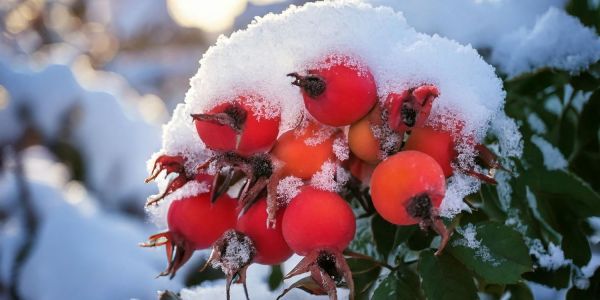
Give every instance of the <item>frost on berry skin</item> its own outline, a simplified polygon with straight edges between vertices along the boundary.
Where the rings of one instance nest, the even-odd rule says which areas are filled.
[[[398,225],[406,225],[419,224],[422,229],[433,228],[442,238],[436,255],[441,253],[448,241],[451,233],[446,228],[439,215],[439,208],[446,191],[445,177],[442,169],[436,161],[428,155],[418,151],[407,150],[398,153],[386,159],[375,168],[371,178],[371,196],[376,210],[385,220]]]
[[[307,110],[319,122],[332,126],[343,126],[351,124],[366,115],[377,101],[377,90],[372,73],[366,66],[349,57],[341,55],[331,55],[316,64],[318,67],[306,71],[306,75],[301,75],[297,73],[291,73],[287,75],[294,78],[292,84],[301,88],[304,101]]]
[[[142,247],[150,247],[165,246],[168,263],[167,269],[158,275],[174,277],[178,269],[188,261],[195,250],[205,249],[209,247],[227,230],[235,227],[237,221],[236,212],[236,201],[226,195],[222,196],[217,203],[212,204],[207,193],[197,195],[189,196],[174,202],[170,203],[167,219],[169,230],[161,233],[150,236],[147,242],[141,244]]]
[[[430,85],[423,85],[415,88],[411,88],[400,93],[391,93],[386,96],[385,107],[387,111],[387,118],[388,126],[393,130],[397,132],[405,132],[414,127],[420,127],[424,126],[430,114],[434,100],[439,96],[439,92],[436,86]]]
[[[232,101],[223,103],[216,106],[205,113],[192,114],[198,134],[207,147],[216,151],[233,151],[239,154],[246,156],[261,152],[268,151],[275,141],[279,133],[280,115],[278,114],[269,118],[262,117],[256,112],[256,108],[252,106],[252,102],[264,102],[265,100],[257,96],[239,96]]]

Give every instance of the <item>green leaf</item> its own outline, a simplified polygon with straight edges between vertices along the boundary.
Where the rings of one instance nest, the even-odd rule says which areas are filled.
[[[568,287],[570,282],[571,274],[571,270],[570,266],[566,266],[556,270],[550,271],[543,268],[538,268],[533,272],[526,273],[522,276],[527,280],[532,281],[557,289],[560,289]]]
[[[349,247],[349,249],[355,252],[361,253],[378,259],[384,259],[374,246],[374,240],[373,233],[371,229],[371,218],[362,218],[357,220],[357,225],[356,234]]]
[[[373,233],[373,237],[377,250],[385,257],[387,257],[393,248],[395,240],[396,232],[396,226],[386,221],[377,214],[372,217],[371,224],[371,228]]]
[[[595,272],[591,278],[589,278],[589,285],[586,290],[582,290],[574,286],[570,288],[566,296],[567,300],[593,299],[600,299],[600,268],[595,270]]]
[[[430,247],[432,241],[435,236],[427,231],[416,229],[418,230],[414,230],[413,234],[411,235],[407,241],[407,246],[408,244],[409,249],[416,251],[422,250],[426,248]],[[412,225],[416,228],[419,227],[416,225]]]
[[[521,235],[512,229],[502,224],[493,222],[487,222],[476,225],[469,225],[476,235],[472,236],[473,232],[468,232],[469,236],[463,237],[459,232],[455,232],[447,251],[466,266],[484,279],[487,283],[504,284],[516,283],[521,278],[521,274],[531,270],[532,266],[531,260],[526,246]]]
[[[376,280],[381,272],[381,267],[372,262],[368,260],[360,259],[348,258],[347,262],[352,272],[352,276],[354,281],[355,289],[355,299],[368,299],[368,293],[375,283]]]
[[[522,175],[522,179],[527,183],[535,194],[541,196],[537,199],[542,199],[546,196],[552,196],[556,201],[560,201],[560,206],[564,205],[580,218],[585,218],[600,215],[600,195],[593,190],[587,183],[574,174],[562,170],[550,171],[532,168]]]
[[[422,279],[422,287],[428,300],[461,300],[478,299],[476,288],[473,279],[467,269],[459,262],[450,255],[446,254],[435,256],[431,250],[421,252],[418,269]]]
[[[561,245],[565,255],[565,257],[571,259],[575,265],[582,267],[588,264],[591,258],[591,252],[588,240],[586,236],[582,230],[578,221],[566,217],[563,226],[563,239]]]
[[[397,272],[391,272],[386,278],[381,281],[375,289],[372,298],[374,300],[387,300],[391,299],[404,300],[404,299],[409,300],[424,299],[419,287],[418,277],[415,285],[413,281],[399,276]],[[413,275],[417,275],[413,273]]]

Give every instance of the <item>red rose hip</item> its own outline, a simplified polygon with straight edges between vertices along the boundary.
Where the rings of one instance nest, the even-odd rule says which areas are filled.
[[[320,122],[332,126],[343,126],[351,124],[366,115],[377,101],[377,91],[374,79],[369,69],[365,66],[355,63],[351,58],[344,56],[331,56],[318,63],[319,67],[307,71],[307,75],[303,76],[296,73],[287,74],[295,78],[292,84],[301,87],[305,105],[309,113]]]
[[[216,151],[232,151],[245,156],[261,152],[268,151],[274,143],[279,133],[280,115],[272,116],[268,118],[264,116],[260,116],[253,106],[253,101],[266,101],[258,96],[238,96],[235,100],[219,104],[205,113],[192,115],[198,134],[207,147]]]

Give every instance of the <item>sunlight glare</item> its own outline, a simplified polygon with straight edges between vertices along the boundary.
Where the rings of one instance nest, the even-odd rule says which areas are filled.
[[[245,10],[247,4],[247,0],[168,0],[168,7],[169,13],[178,24],[188,27],[196,27],[209,32],[221,32],[231,27],[234,23],[235,18]]]

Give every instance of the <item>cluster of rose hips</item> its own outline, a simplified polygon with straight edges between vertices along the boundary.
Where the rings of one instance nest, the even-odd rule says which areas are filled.
[[[432,105],[440,93],[434,85],[424,84],[379,97],[375,81],[369,69],[353,58],[342,55],[332,55],[315,64],[317,68],[287,75],[294,78],[292,84],[299,87],[308,113],[297,127],[280,135],[280,115],[266,117],[256,112],[256,101],[267,101],[257,90],[224,101],[207,111],[191,115],[200,138],[214,154],[191,174],[183,167],[187,159],[184,155],[158,157],[149,180],[155,179],[163,170],[167,175],[175,173],[163,194],[148,201],[152,205],[192,181],[205,184],[209,191],[174,201],[170,205],[167,218],[169,230],[152,236],[144,246],[166,246],[169,265],[161,275],[174,275],[196,250],[212,247],[212,253],[207,264],[221,267],[227,276],[227,295],[234,279],[245,285],[246,268],[252,263],[272,265],[282,263],[294,253],[305,257],[285,278],[307,272],[311,275],[304,279],[315,283],[312,291],[336,298],[336,287],[345,283],[353,297],[352,275],[343,253],[355,235],[356,220],[351,207],[337,192],[310,185],[310,179],[328,163],[346,169],[360,184],[369,187],[374,208],[385,220],[398,225],[420,224],[422,228],[432,227],[442,238],[438,252],[442,251],[450,235],[437,211],[445,194],[445,179],[452,174],[456,156],[455,145],[461,122],[457,122],[457,130],[450,131],[427,125]],[[301,184],[290,200],[278,193],[278,184],[290,176]],[[343,143],[351,150],[348,158],[336,153],[336,143]],[[231,197],[231,187],[239,182],[243,183],[236,197]],[[473,175],[492,182],[492,177],[470,171]],[[491,169],[497,167],[492,156],[485,160]],[[490,151],[480,150],[484,158]]]

